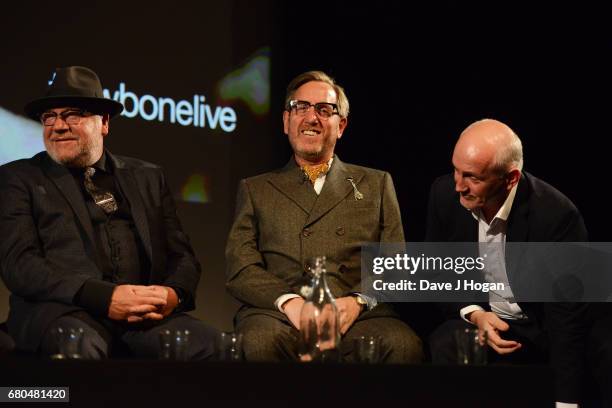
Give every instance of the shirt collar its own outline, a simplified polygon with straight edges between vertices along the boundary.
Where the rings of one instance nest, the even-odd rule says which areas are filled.
[[[100,170],[107,173],[110,173],[110,167],[107,160],[106,154],[104,151],[103,153],[99,160],[92,165],[96,170]]]
[[[108,160],[105,152],[104,151],[99,160],[90,166],[85,166],[87,167],[91,167],[95,168],[97,173],[99,171],[103,173],[112,174],[112,165],[110,164],[110,160]],[[77,167],[69,167],[68,170],[75,176],[82,177],[86,167],[81,168]]]
[[[518,182],[511,190],[503,204],[500,208],[496,214],[492,219],[490,225],[497,219],[505,222],[508,218],[514,201],[518,185]],[[472,211],[472,214],[475,219],[479,221],[482,216],[482,212],[480,208],[475,211]]]

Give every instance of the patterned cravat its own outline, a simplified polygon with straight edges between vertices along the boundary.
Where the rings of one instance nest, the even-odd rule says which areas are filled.
[[[110,214],[116,211],[118,207],[115,199],[111,192],[102,191],[93,183],[92,178],[95,173],[95,168],[91,167],[86,167],[84,174],[84,183],[86,191],[90,194],[94,201],[106,214]]]
[[[305,174],[313,185],[318,177],[325,174],[329,171],[329,166],[326,162],[321,164],[315,165],[308,166],[310,165],[303,166],[302,169]]]

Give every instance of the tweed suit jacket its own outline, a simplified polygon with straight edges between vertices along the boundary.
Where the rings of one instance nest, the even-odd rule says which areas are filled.
[[[400,211],[391,177],[387,172],[344,163],[336,155],[319,196],[305,176],[292,157],[283,169],[242,180],[239,186],[235,219],[229,235],[226,250],[227,268],[227,287],[230,293],[248,307],[259,309],[258,313],[277,310],[274,303],[279,296],[290,293],[299,294],[300,287],[308,281],[304,265],[307,258],[323,255],[327,257],[328,284],[335,298],[361,291],[361,244],[371,242],[404,242]],[[364,198],[357,199],[351,180]]]
[[[105,317],[112,292],[115,284],[104,281],[90,217],[81,191],[68,169],[54,162],[45,151],[29,159],[15,161],[0,167],[0,268],[3,281],[11,292],[8,325],[9,331],[20,349],[34,351],[38,348],[40,339],[51,322],[64,314],[84,309],[94,316]],[[196,289],[202,271],[177,217],[175,205],[160,167],[136,159],[111,155],[107,150],[107,160],[111,162],[118,185],[129,204],[135,226],[151,265],[140,284],[157,284],[180,288],[185,294],[184,311],[193,309]],[[79,305],[75,305],[75,296],[87,281],[93,289],[86,293],[81,293]]]

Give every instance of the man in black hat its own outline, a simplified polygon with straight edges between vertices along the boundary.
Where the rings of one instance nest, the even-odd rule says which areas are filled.
[[[158,166],[131,158],[116,156],[104,149],[103,141],[109,130],[109,120],[124,109],[120,103],[104,98],[98,76],[88,68],[74,66],[58,69],[45,96],[25,105],[27,115],[42,122],[45,151],[29,159],[15,161],[0,167],[0,268],[3,280],[11,292],[8,328],[18,349],[50,355],[57,352],[56,329],[84,329],[82,353],[84,358],[102,358],[112,355],[113,346],[120,345],[138,357],[156,357],[160,330],[189,329],[191,338],[186,357],[190,359],[205,359],[211,355],[215,331],[184,312],[194,309],[196,290],[200,276],[200,266],[177,217],[175,206],[162,171]]]

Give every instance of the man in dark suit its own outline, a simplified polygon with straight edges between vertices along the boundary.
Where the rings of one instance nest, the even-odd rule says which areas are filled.
[[[187,359],[204,359],[212,354],[214,330],[184,313],[194,308],[194,298],[200,275],[200,266],[176,215],[175,205],[161,169],[155,165],[131,158],[116,156],[103,148],[103,139],[108,134],[110,118],[124,110],[120,103],[104,98],[98,76],[88,68],[73,66],[57,69],[45,96],[27,104],[25,110],[29,117],[41,121],[46,150],[29,159],[8,163],[0,168],[0,270],[5,284],[11,292],[8,328],[19,349],[50,355],[58,351],[55,329],[84,329],[82,357],[95,359],[107,357],[114,345],[121,344],[138,357],[156,357],[159,346],[159,331],[164,330],[188,329],[191,333]]]
[[[366,335],[382,337],[383,360],[389,362],[419,362],[422,358],[421,342],[412,330],[397,318],[388,305],[376,305],[375,300],[361,294],[361,244],[369,242],[403,242],[404,238],[399,209],[391,176],[386,172],[344,163],[334,153],[335,144],[346,128],[349,106],[344,90],[322,71],[311,71],[298,76],[288,86],[283,121],[294,155],[284,168],[240,181],[236,217],[229,236],[226,251],[228,266],[227,286],[230,293],[244,304],[236,316],[236,329],[244,334],[244,349],[247,360],[272,361],[298,359],[297,345],[300,334],[300,313],[305,302],[299,288],[307,281],[307,259],[317,256],[327,256],[327,281],[336,301],[340,319],[340,330],[344,337],[341,343],[341,351],[348,360],[353,358],[352,339]]]
[[[486,119],[473,123],[461,134],[453,153],[454,174],[438,178],[433,184],[430,194],[426,242],[489,242],[504,246],[506,242],[579,242],[587,240],[587,232],[582,217],[571,201],[552,186],[522,170],[523,158],[521,141],[509,127],[500,122]],[[584,311],[581,305],[562,303],[516,303],[509,292],[482,304],[447,304],[447,319],[429,338],[433,362],[453,364],[456,360],[453,332],[457,329],[473,326],[486,333],[493,360],[533,362],[550,360],[554,367],[558,386],[557,397],[560,401],[577,402],[583,361],[581,353],[584,326],[581,321]],[[498,281],[512,282],[510,272],[503,263],[496,270],[490,271]]]

